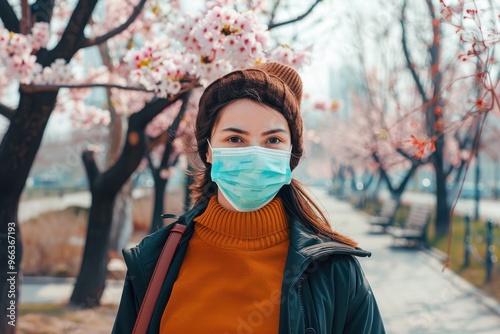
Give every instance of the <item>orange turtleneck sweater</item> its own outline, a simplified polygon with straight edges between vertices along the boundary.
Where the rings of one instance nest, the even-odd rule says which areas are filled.
[[[205,212],[195,219],[196,225],[181,268],[161,320],[160,333],[165,334],[190,333],[277,333],[279,328],[281,288],[289,242],[289,228],[282,202],[277,197],[264,207],[252,212],[242,212],[230,211],[222,207],[214,196],[210,200]]]

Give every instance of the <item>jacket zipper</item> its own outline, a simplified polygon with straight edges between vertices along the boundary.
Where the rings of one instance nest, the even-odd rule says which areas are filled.
[[[306,314],[303,301],[302,298],[302,285],[304,281],[304,277],[300,277],[298,283],[298,287],[299,301],[302,312],[303,317],[306,330],[308,327],[309,329],[309,325],[307,321]]]

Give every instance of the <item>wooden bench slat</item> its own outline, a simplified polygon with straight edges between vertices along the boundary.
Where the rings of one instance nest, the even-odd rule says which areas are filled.
[[[383,204],[378,215],[369,217],[369,222],[371,226],[380,226],[384,228],[384,229],[388,226],[392,225],[394,216],[398,207],[398,202],[391,199],[387,199]]]
[[[409,241],[415,241],[419,244],[426,242],[426,232],[428,224],[430,219],[431,209],[428,207],[424,207],[420,205],[415,205],[410,207],[410,211],[406,220],[404,228],[393,228],[389,229],[388,233],[393,236],[393,241],[400,239],[404,239],[408,242]]]

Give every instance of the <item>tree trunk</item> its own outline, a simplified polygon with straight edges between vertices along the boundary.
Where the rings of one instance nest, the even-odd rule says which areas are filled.
[[[474,207],[474,216],[475,220],[479,220],[479,209],[481,196],[480,191],[480,159],[478,150],[476,150],[475,153],[476,162],[475,167],[475,176]],[[479,142],[480,138],[478,138],[478,144],[479,146]]]
[[[19,106],[11,121],[10,125],[0,145],[0,159],[2,163],[0,169],[0,289],[1,296],[0,301],[0,307],[3,311],[0,318],[0,333],[15,333],[15,327],[8,324],[11,319],[3,316],[9,307],[14,304],[14,313],[17,317],[17,310],[21,275],[20,271],[22,259],[22,246],[21,233],[17,213],[21,194],[37,153],[51,112],[55,104],[57,92],[49,92],[34,94],[28,94],[21,92]],[[8,246],[15,242],[14,268],[10,268]],[[9,293],[11,285],[7,279],[12,277],[14,278],[16,289],[14,294]],[[16,234],[9,234],[9,227],[14,230]]]
[[[113,213],[113,220],[110,235],[110,240],[109,249],[113,252],[120,253],[127,245],[128,241],[129,241],[133,231],[132,212],[133,205],[132,192],[132,182],[129,178],[118,194],[115,201]]]
[[[433,155],[432,161],[435,171],[436,193],[436,205],[435,228],[436,236],[443,236],[449,233],[450,217],[450,207],[447,199],[446,176],[444,170],[443,152],[444,150],[444,140],[441,136],[436,142],[436,150]]]
[[[108,192],[97,186],[92,193],[92,201],[89,216],[89,221],[87,231],[87,237],[80,271],[71,299],[71,304],[81,307],[92,307],[98,305],[104,291],[107,272],[107,254],[109,246],[109,236],[113,211],[113,206],[116,194]]]
[[[177,131],[189,104],[190,92],[187,92],[182,99],[182,104],[176,117],[170,126],[167,131],[168,137],[160,164],[156,169],[150,156],[148,156],[148,161],[155,183],[155,199],[153,212],[153,216],[151,221],[150,234],[155,232],[163,227],[163,221],[161,217],[162,213],[164,213],[164,203],[166,186],[168,182],[168,178],[166,179],[162,178],[161,173],[162,170],[167,170],[176,165],[179,157],[179,155],[174,149],[174,142],[177,136]]]
[[[122,249],[125,248],[133,231],[132,212],[132,182],[129,178],[118,194],[114,204],[113,219],[110,235],[110,251],[114,253],[121,253]],[[123,120],[121,115],[117,114],[114,107],[109,108],[111,119],[109,126],[108,124],[109,132],[108,145],[106,155],[106,168],[110,168],[118,159],[120,155],[120,149],[123,145],[124,131]],[[108,105],[112,106],[111,92],[108,88],[107,97],[108,95]]]
[[[84,253],[81,265],[81,269],[77,279],[73,293],[70,299],[70,303],[81,307],[93,307],[99,305],[105,285],[107,259],[113,212],[113,205],[118,192],[138,166],[146,153],[147,147],[145,131],[145,127],[153,118],[170,105],[174,103],[180,98],[184,97],[185,93],[170,100],[158,99],[148,104],[140,111],[129,116],[129,123],[125,145],[116,163],[103,173],[99,172],[92,152],[84,152],[83,159],[89,181],[92,198],[92,205],[90,209],[88,227]]]
[[[500,196],[500,160],[497,159],[496,162],[494,169],[494,188],[493,195],[495,200],[498,200]]]
[[[163,179],[157,175],[156,171],[152,171],[155,181],[154,202],[154,206],[150,229],[150,233],[154,233],[163,227],[163,220],[161,216],[164,212],[165,189],[168,183],[168,179]]]

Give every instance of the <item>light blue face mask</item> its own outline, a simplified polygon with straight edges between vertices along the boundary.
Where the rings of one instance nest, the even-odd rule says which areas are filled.
[[[233,207],[239,211],[245,212],[258,210],[270,202],[276,195],[283,185],[290,184],[292,178],[291,175],[290,163],[291,151],[286,151],[274,149],[269,149],[258,146],[245,147],[239,148],[212,148],[209,142],[212,152],[212,159],[211,178],[217,185],[219,190]]]

